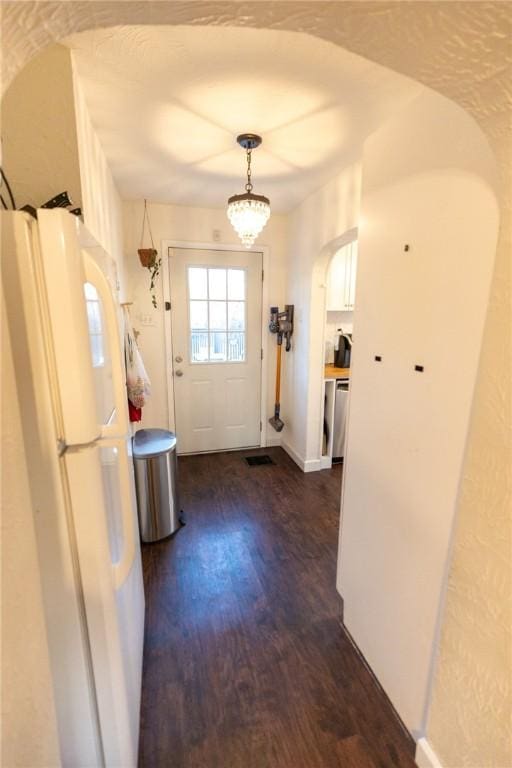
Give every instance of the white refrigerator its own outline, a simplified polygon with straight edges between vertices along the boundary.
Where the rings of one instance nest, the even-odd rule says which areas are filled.
[[[39,210],[37,221],[21,211],[2,214],[3,272],[5,299],[22,419],[23,442],[30,481],[30,493],[35,526],[39,574],[53,690],[48,704],[54,708],[62,766],[117,766],[129,768],[137,763],[144,621],[144,595],[133,477],[119,309],[105,271],[112,262],[75,217],[64,210]]]

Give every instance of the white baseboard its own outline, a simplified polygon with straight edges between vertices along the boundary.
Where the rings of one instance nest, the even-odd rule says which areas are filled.
[[[297,465],[303,472],[305,463],[304,459],[298,454],[297,454],[293,448],[286,443],[287,442],[282,441],[281,446],[290,457]]]
[[[416,748],[415,761],[418,767],[419,768],[443,768],[442,764],[426,738],[424,736],[418,740]]]
[[[273,434],[271,435],[267,434],[266,443],[266,447],[268,447],[281,446],[282,442],[281,437],[279,434]]]
[[[304,463],[304,471],[305,473],[318,471],[323,469],[322,463],[321,459],[313,459],[311,460],[306,460]]]
[[[306,473],[317,471],[323,468],[321,459],[314,459],[306,460],[302,457],[290,446],[286,442],[282,442],[281,446],[303,472]]]

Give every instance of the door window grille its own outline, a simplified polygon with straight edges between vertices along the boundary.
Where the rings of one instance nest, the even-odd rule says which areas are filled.
[[[230,268],[188,267],[189,318],[190,338],[190,359],[192,363],[238,362],[244,362],[246,357],[246,273],[244,269]]]

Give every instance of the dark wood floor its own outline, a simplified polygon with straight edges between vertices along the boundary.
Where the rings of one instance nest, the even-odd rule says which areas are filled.
[[[349,642],[339,622],[340,603],[335,588],[341,468],[304,475],[280,448],[264,450],[272,456],[276,465],[249,468],[243,458],[261,451],[236,452],[188,457],[179,459],[180,489],[188,524],[172,539],[142,548],[147,606],[141,723],[140,767],[155,768],[413,768],[413,741],[404,733],[387,702]]]

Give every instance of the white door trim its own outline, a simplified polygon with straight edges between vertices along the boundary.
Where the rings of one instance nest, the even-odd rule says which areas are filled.
[[[172,341],[172,326],[171,311],[165,310],[166,302],[171,302],[170,291],[169,250],[177,248],[182,249],[200,250],[253,252],[262,254],[263,275],[262,288],[261,345],[263,352],[263,357],[261,361],[261,388],[260,417],[262,425],[260,436],[260,446],[265,447],[267,443],[267,409],[268,329],[269,292],[268,283],[270,251],[269,246],[260,246],[254,245],[246,249],[239,243],[235,244],[195,242],[172,240],[163,240],[161,245],[164,311],[164,327],[166,358],[166,370],[168,417],[168,429],[175,430],[175,414],[174,391],[172,376],[172,360],[173,356]]]

